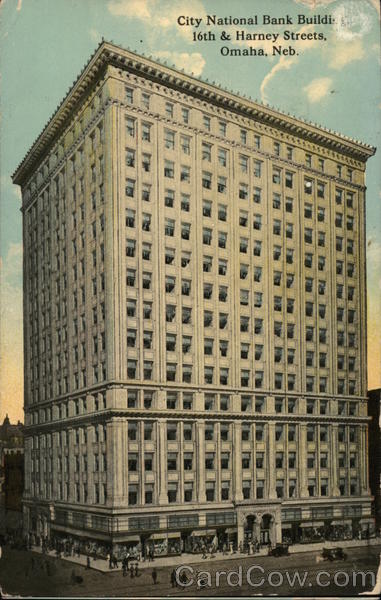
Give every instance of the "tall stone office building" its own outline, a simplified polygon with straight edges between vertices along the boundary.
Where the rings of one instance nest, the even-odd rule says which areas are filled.
[[[372,531],[367,455],[366,298],[365,269],[365,163],[376,149],[334,132],[297,119],[103,41],[13,175],[13,181],[22,187],[24,256],[25,405],[26,428],[24,517],[27,531],[117,545],[151,544],[157,555],[199,548],[199,540],[239,541],[314,541],[333,534],[340,539]]]

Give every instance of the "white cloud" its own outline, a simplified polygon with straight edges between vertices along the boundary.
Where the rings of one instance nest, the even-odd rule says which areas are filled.
[[[327,77],[315,79],[302,89],[307,95],[308,99],[310,103],[314,103],[318,102],[324,98],[328,93],[332,84],[332,79]]]
[[[206,63],[206,62],[201,53],[185,53],[187,52],[182,53],[166,51],[161,51],[154,53],[159,59],[163,59],[169,62],[174,64],[178,69],[183,69],[190,74],[193,73],[193,75],[197,77],[200,76]]]
[[[299,39],[292,44],[297,53],[291,57],[282,56],[263,80],[260,87],[261,97],[262,102],[266,103],[268,101],[266,93],[266,88],[275,75],[281,71],[288,70],[299,61],[299,55],[302,55],[306,51],[311,49],[317,46],[318,41],[314,39],[308,40],[301,40]],[[311,33],[315,30],[313,25],[303,26],[297,33]]]
[[[347,3],[340,3],[337,8],[333,11],[333,16],[335,20],[335,24],[334,27],[338,38],[349,41],[365,36],[370,30],[372,26],[374,14],[369,5],[365,0],[347,0]]]
[[[310,8],[310,9],[314,9],[320,6],[326,6],[334,2],[336,2],[336,0],[295,0],[293,1],[297,4],[302,4]]]
[[[362,44],[362,39],[354,39],[349,43],[340,41],[331,48],[332,59],[329,63],[329,67],[333,69],[339,70],[348,64],[354,61],[359,60],[365,57],[365,50]]]
[[[139,19],[147,22],[151,18],[151,14],[152,6],[156,3],[152,0],[113,0],[108,3],[108,8],[111,13],[115,16],[120,16],[128,18],[134,18]]]
[[[90,38],[95,42],[100,42],[102,37],[98,30],[97,30],[93,28],[89,30],[89,32]]]
[[[21,187],[12,183],[12,180],[10,175],[1,175],[0,178],[0,186],[3,190],[3,195],[7,194],[8,195],[10,193],[14,195],[19,201],[21,203],[22,196],[21,193]]]
[[[297,61],[296,57],[287,58],[282,56],[279,61],[271,70],[265,77],[262,82],[260,87],[261,97],[262,102],[265,103],[267,102],[266,88],[271,79],[279,72],[283,70],[289,70]]]
[[[205,17],[206,13],[203,5],[200,0],[185,0],[174,2],[171,0],[110,0],[107,6],[111,14],[115,16],[138,20],[150,27],[152,33],[157,33],[157,29],[161,29],[167,31],[172,28],[176,29],[179,34],[191,40],[192,32],[192,27],[180,26],[176,23],[179,15],[187,15],[197,17]]]

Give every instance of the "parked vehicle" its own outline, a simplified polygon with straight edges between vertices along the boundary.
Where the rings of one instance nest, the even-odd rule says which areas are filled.
[[[346,560],[347,556],[347,555],[340,546],[335,548],[323,548],[322,552],[322,556],[324,560],[332,561],[339,560]]]
[[[289,555],[289,545],[285,543],[277,543],[275,547],[269,549],[269,556],[273,556],[277,557]]]

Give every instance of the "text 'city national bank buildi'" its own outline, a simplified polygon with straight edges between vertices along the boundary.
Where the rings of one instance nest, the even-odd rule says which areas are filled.
[[[25,380],[25,528],[40,535],[97,541],[100,546],[119,548],[150,544],[156,555],[196,549],[212,539],[220,544],[297,542],[369,536],[373,530],[367,464],[365,208],[364,166],[375,148],[282,113],[103,41],[15,172],[12,180],[21,186],[23,202]]]

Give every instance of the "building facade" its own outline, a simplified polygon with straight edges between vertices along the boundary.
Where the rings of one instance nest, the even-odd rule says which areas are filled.
[[[10,422],[8,415],[6,415],[0,428],[0,532],[4,534],[18,531],[22,532],[22,499],[24,487],[24,450],[23,425],[19,420],[16,425]]]
[[[267,107],[103,41],[15,173],[13,180],[22,188],[24,228],[25,438],[25,525],[28,530],[121,545],[151,544],[157,555],[199,547],[199,540],[278,542],[368,535],[373,526],[368,478],[365,259],[365,163],[376,149]]]
[[[368,391],[368,413],[371,418],[369,425],[369,478],[371,494],[374,498],[374,509],[376,528],[381,532],[381,388]]]

